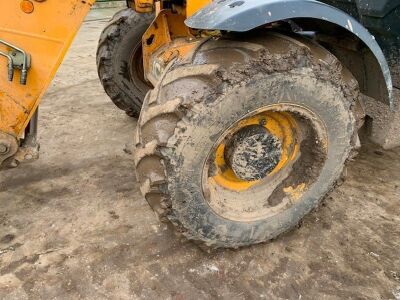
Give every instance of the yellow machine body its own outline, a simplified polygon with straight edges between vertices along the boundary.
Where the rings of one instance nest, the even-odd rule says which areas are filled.
[[[23,134],[24,130],[56,72],[84,19],[95,0],[43,1],[14,1],[0,1],[0,38],[26,51],[31,57],[31,66],[28,72],[26,86],[19,83],[21,72],[16,70],[14,79],[11,83],[7,77],[7,59],[0,58],[0,131],[18,138]],[[7,53],[12,49],[4,45],[0,45],[0,51]],[[33,10],[24,11],[27,2],[31,3]]]
[[[0,2],[0,141],[7,142],[15,154],[18,147],[19,140],[24,137],[24,132],[54,76],[84,19],[96,0],[14,0]],[[203,7],[211,2],[211,0],[197,0],[187,1],[185,8],[169,4],[164,6],[166,1],[139,0],[130,2],[130,6],[138,12],[147,13],[155,11],[156,18],[143,37],[143,56],[145,76],[153,85],[158,80],[158,76],[163,69],[172,59],[187,55],[198,45],[200,34],[192,32],[184,23],[185,19]],[[10,61],[7,57],[15,54],[11,45],[27,53],[30,65],[27,74],[26,84],[20,84],[22,72],[17,66],[14,71],[14,77],[11,82],[8,73]]]

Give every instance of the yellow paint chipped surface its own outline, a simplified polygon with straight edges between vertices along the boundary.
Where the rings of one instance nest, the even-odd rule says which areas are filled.
[[[306,186],[305,183],[302,183],[295,187],[290,186],[283,189],[284,192],[288,195],[289,195],[292,200],[297,201],[300,199],[304,192]]]

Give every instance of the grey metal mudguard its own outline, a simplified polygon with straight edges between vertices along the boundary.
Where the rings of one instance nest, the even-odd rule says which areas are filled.
[[[186,25],[190,28],[212,30],[221,30],[241,32],[247,31],[266,24],[282,20],[296,18],[310,18],[323,20],[340,26],[351,32],[364,42],[374,55],[381,68],[383,77],[386,83],[388,92],[388,99],[381,99],[393,106],[392,93],[392,80],[388,64],[380,47],[373,36],[369,33],[367,29],[351,16],[336,8],[321,2],[313,0],[244,0],[240,1],[236,0],[215,0],[212,4],[208,5],[186,20]]]

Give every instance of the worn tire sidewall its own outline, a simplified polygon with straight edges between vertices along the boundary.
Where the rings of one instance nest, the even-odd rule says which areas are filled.
[[[354,131],[354,118],[350,108],[351,99],[346,99],[340,86],[335,86],[329,82],[317,79],[311,69],[306,68],[282,74],[271,75],[259,74],[246,84],[230,88],[228,92],[217,98],[212,104],[200,103],[190,111],[195,112],[177,126],[181,128],[170,143],[174,143],[169,154],[170,160],[166,162],[167,166],[168,187],[171,194],[173,210],[171,221],[178,220],[188,231],[188,237],[204,240],[206,244],[221,247],[237,247],[269,240],[297,225],[300,220],[316,206],[326,193],[331,189],[341,173],[345,162],[351,150],[351,142]],[[202,171],[210,151],[225,130],[245,115],[262,107],[282,102],[297,104],[310,110],[324,122],[328,138],[328,149],[327,159],[316,182],[305,192],[300,200],[285,211],[264,219],[251,222],[239,222],[226,219],[215,213],[204,197],[202,187]]]
[[[120,80],[114,80],[116,84],[132,98],[139,97],[142,101],[145,95],[150,88],[145,82],[141,82],[132,78],[129,65],[134,51],[143,51],[139,49],[135,50],[142,42],[142,37],[151,22],[152,17],[145,14],[132,13],[125,22],[126,22],[125,26],[120,26],[122,31],[119,36],[119,39],[114,43],[114,47],[111,51],[113,52],[112,57],[112,65],[114,76]],[[137,17],[142,20],[138,22]],[[131,24],[135,24],[137,26],[131,26]],[[137,21],[133,22],[134,18]]]

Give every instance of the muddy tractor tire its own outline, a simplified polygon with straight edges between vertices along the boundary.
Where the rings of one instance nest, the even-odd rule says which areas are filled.
[[[169,68],[155,88],[146,96],[135,135],[136,145],[135,161],[137,173],[143,195],[162,221],[170,222],[186,237],[213,248],[224,247],[236,248],[266,241],[272,239],[296,226],[304,216],[317,206],[326,193],[330,191],[340,177],[355,140],[355,120],[352,108],[358,97],[358,86],[356,81],[334,56],[317,44],[302,37],[262,33],[262,37],[211,40],[204,43],[193,56],[190,63],[177,63]]]
[[[100,37],[97,52],[96,62],[97,62],[98,75],[105,91],[117,107],[125,111],[129,116],[138,117],[140,112],[143,100],[147,92],[152,87],[144,78],[142,51],[142,35],[147,29],[154,18],[154,14],[147,14],[137,13],[132,9],[128,8],[120,11],[115,14],[109,23],[104,29]]]

